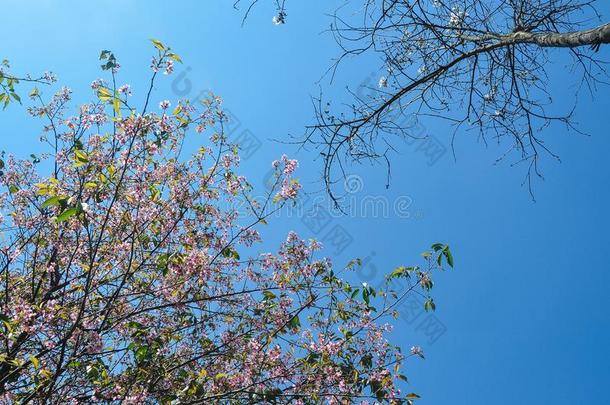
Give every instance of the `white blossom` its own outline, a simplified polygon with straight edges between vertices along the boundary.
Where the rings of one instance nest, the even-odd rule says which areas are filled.
[[[451,11],[450,14],[449,25],[454,26],[461,26],[463,23],[468,14],[464,11],[463,12],[459,6],[454,6]]]
[[[286,13],[282,11],[280,11],[277,15],[272,18],[272,22],[276,25],[280,25],[285,24]]]

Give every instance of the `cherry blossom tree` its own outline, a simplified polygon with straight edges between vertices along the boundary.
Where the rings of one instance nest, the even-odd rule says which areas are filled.
[[[152,41],[157,51],[151,63],[151,77],[139,107],[129,85],[120,83],[119,65],[112,51],[103,51],[100,57],[107,77],[92,82],[93,100],[72,110],[71,91],[64,87],[47,99],[46,89],[32,88],[28,113],[44,123],[42,139],[48,152],[35,161],[3,156],[0,185],[0,403],[251,404],[407,404],[419,396],[403,390],[401,365],[410,357],[424,357],[418,346],[405,353],[390,340],[391,325],[404,298],[413,293],[425,296],[425,309],[434,310],[434,303],[429,296],[434,271],[454,264],[448,246],[439,243],[423,254],[421,266],[400,266],[388,274],[385,286],[379,289],[349,281],[359,259],[340,267],[322,255],[319,242],[302,240],[292,231],[274,252],[263,251],[258,230],[284,205],[296,202],[300,186],[294,176],[298,162],[283,156],[273,163],[275,184],[263,200],[252,198],[253,188],[239,172],[239,149],[228,141],[222,129],[227,120],[219,97],[211,94],[200,105],[154,98],[155,81],[172,71],[181,58],[159,41]],[[185,153],[187,136],[201,146],[189,156]],[[247,214],[235,208],[237,201],[247,202]]]

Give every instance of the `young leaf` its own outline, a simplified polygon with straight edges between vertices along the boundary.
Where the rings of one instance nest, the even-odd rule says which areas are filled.
[[[113,102],[113,109],[116,114],[116,115],[120,115],[120,100],[118,97],[114,97]]]
[[[88,157],[86,153],[81,150],[75,150],[75,158],[79,163],[83,163],[83,164],[88,162]]]
[[[155,39],[151,39],[151,41],[155,47],[161,51],[166,51],[167,49],[165,45],[161,42],[160,41]]]
[[[174,53],[168,53],[168,57],[173,60],[179,63],[182,63],[182,60],[180,56]]]
[[[38,369],[40,365],[40,363],[38,359],[35,356],[31,355],[30,357],[30,361],[31,361],[35,369]]]
[[[99,87],[98,90],[98,98],[103,102],[108,102],[112,97],[111,91],[108,89],[104,87]]]

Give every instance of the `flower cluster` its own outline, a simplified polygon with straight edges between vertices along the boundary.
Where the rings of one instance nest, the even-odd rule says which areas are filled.
[[[276,178],[281,180],[281,189],[274,199],[279,200],[296,199],[301,186],[297,179],[292,178],[293,173],[298,166],[298,161],[293,159],[289,159],[285,154],[280,159],[272,162],[272,166],[276,171]]]
[[[459,27],[463,25],[464,21],[468,15],[467,11],[463,11],[458,5],[452,7],[449,18],[449,25],[455,27]]]

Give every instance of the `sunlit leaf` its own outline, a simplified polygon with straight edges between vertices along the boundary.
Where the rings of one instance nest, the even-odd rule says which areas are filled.
[[[57,222],[63,222],[68,220],[79,213],[79,212],[78,208],[69,208],[61,213],[57,218]]]
[[[155,47],[161,51],[166,51],[167,49],[165,45],[160,41],[155,39],[151,39],[151,41]]]

